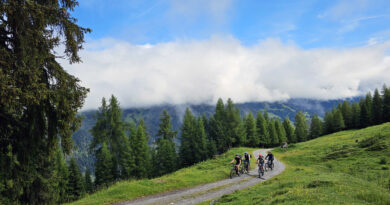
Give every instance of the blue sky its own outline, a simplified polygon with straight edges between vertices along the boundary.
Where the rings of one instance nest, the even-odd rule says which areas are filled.
[[[186,1],[174,0],[114,0],[110,1],[96,0],[83,0],[73,14],[78,19],[80,24],[93,29],[93,33],[88,35],[89,39],[111,38],[123,40],[135,44],[153,44],[173,41],[178,39],[195,40],[209,39],[212,35],[230,35],[237,39],[245,45],[252,45],[263,39],[270,38],[278,38],[285,42],[292,42],[303,48],[345,48],[361,46],[370,43],[384,42],[390,38],[390,3],[386,0],[277,0],[273,1],[259,0],[190,0]]]
[[[102,97],[117,96],[123,107],[140,107],[165,103],[176,104],[186,104],[215,103],[219,97],[224,99],[232,98],[234,102],[279,101],[294,98],[305,98],[326,100],[353,97],[361,95],[376,88],[381,88],[384,83],[390,86],[390,0],[275,0],[271,1],[259,0],[134,0],[81,0],[73,14],[82,26],[91,28],[93,32],[86,37],[85,49],[80,52],[83,63],[69,65],[62,61],[67,70],[81,80],[82,84],[90,89],[84,109],[92,109],[98,107]]]

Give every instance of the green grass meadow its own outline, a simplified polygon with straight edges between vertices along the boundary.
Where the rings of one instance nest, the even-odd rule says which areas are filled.
[[[229,177],[230,170],[232,166],[228,163],[235,157],[233,156],[237,153],[243,154],[245,151],[252,152],[257,149],[251,148],[233,148],[227,152],[213,159],[202,162],[190,167],[181,169],[173,173],[157,178],[152,179],[134,180],[118,182],[106,189],[101,190],[93,194],[89,195],[78,201],[71,203],[77,205],[107,204],[130,200],[140,197],[169,191],[173,190],[186,188],[217,181]]]
[[[325,136],[306,142],[296,144],[284,151],[278,148],[274,150],[276,157],[286,164],[286,170],[281,174],[269,180],[251,187],[222,197],[214,204],[390,204],[390,123],[386,123],[381,125],[365,128],[366,129],[344,131]]]

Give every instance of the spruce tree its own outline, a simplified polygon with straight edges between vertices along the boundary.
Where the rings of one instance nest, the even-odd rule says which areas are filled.
[[[352,105],[352,128],[356,129],[359,128],[360,128],[360,107],[358,103],[356,102],[355,101]]]
[[[288,143],[296,143],[296,138],[294,134],[294,128],[291,123],[288,117],[286,117],[283,122],[283,125],[286,132],[286,136],[288,141]]]
[[[251,112],[249,112],[245,119],[246,136],[247,142],[247,146],[253,147],[257,147],[259,144],[259,140],[257,136],[256,129],[256,123],[254,118]]]
[[[88,167],[85,172],[84,176],[85,180],[84,178],[85,184],[85,189],[86,193],[92,193],[94,188],[93,187],[93,183],[91,177],[91,173]]]
[[[84,40],[84,34],[90,30],[78,26],[72,12],[78,4],[77,0],[45,1],[32,1],[20,0],[18,1],[1,1],[0,34],[0,123],[0,161],[7,161],[11,155],[16,158],[10,161],[12,166],[0,166],[1,187],[0,198],[15,204],[54,204],[57,199],[57,190],[51,186],[58,184],[55,167],[56,151],[59,139],[63,152],[69,154],[73,146],[72,134],[81,126],[81,118],[77,116],[78,110],[82,107],[88,90],[80,85],[80,80],[68,73],[60,64],[56,52],[66,51],[63,57],[71,63],[77,63],[81,61],[78,52],[82,47]],[[17,166],[13,166],[13,162],[18,162]],[[59,46],[63,44],[63,50]]]
[[[353,127],[352,118],[352,109],[350,103],[348,101],[344,101],[341,107],[341,110],[342,114],[345,124],[345,128],[347,129],[351,129]]]
[[[271,142],[270,141],[269,135],[267,122],[260,111],[257,114],[256,125],[257,137],[259,140],[259,145],[263,147],[267,147],[269,146]]]
[[[371,122],[370,124],[370,114],[369,110],[367,106],[368,103],[363,99],[361,99],[359,105],[360,103],[360,128],[364,128],[368,126],[370,126]]]
[[[58,185],[57,190],[59,195],[58,198],[57,203],[62,203],[66,202],[68,198],[67,195],[68,180],[69,174],[68,168],[65,160],[64,159],[62,151],[59,149],[58,148],[56,155],[57,155],[56,162],[56,169],[58,177]]]
[[[342,113],[341,114],[341,110],[337,109],[336,109],[333,115],[333,120],[332,124],[333,128],[333,131],[337,132],[345,129],[345,125]]]
[[[382,93],[383,91],[383,122],[390,122],[390,88],[387,88],[384,84],[383,89]]]
[[[237,135],[240,140],[241,144],[244,145],[248,144],[247,137],[246,128],[244,120],[240,120],[239,127],[238,125],[237,131]]]
[[[366,126],[369,126],[373,124],[373,114],[372,107],[373,101],[372,97],[371,92],[368,92],[365,98],[365,102],[364,102],[366,105],[367,112],[368,118],[366,119],[368,119],[367,123],[368,125]]]
[[[243,145],[240,137],[237,132],[238,131],[238,127],[240,123],[241,119],[240,118],[240,110],[234,105],[233,101],[229,98],[226,105],[225,112],[225,123],[226,127],[225,129],[227,137],[231,143],[231,146],[237,147],[241,145]]]
[[[207,154],[206,135],[202,118],[199,115],[196,124],[194,139],[195,144],[196,144],[195,148],[196,148],[195,152],[198,153],[199,153],[199,159],[197,159],[197,162],[202,161],[207,159]]]
[[[193,137],[195,133],[196,124],[195,119],[190,109],[188,107],[185,112],[183,123],[181,129],[181,141],[180,145],[179,154],[181,165],[182,167],[186,167],[196,163],[197,158],[197,154],[192,150],[195,150],[195,145]]]
[[[297,138],[297,139],[298,142],[302,142],[307,140],[308,132],[308,127],[305,116],[302,112],[303,111],[299,111],[295,116],[295,133],[294,133]]]
[[[71,201],[76,200],[80,198],[84,195],[84,187],[82,175],[76,162],[74,158],[71,158],[69,164],[69,169],[68,167],[69,172],[67,188],[67,195],[68,197]]]
[[[148,146],[147,135],[145,131],[146,130],[140,123],[137,128],[137,133],[134,139],[132,150],[134,151],[134,162],[135,160],[134,166],[135,164],[134,171],[134,176],[138,178],[142,178],[149,177],[151,173],[151,153]]]
[[[113,165],[112,161],[112,157],[109,151],[105,142],[103,142],[101,147],[97,152],[95,166],[95,183],[97,187],[102,186],[106,186],[114,180],[114,178],[112,175],[112,169]]]
[[[274,120],[270,119],[272,120],[269,120],[268,124],[268,128],[270,140],[270,146],[275,146],[279,145],[280,141],[279,143],[279,138],[276,131],[275,126]]]
[[[156,140],[156,154],[153,161],[154,171],[154,176],[159,176],[175,171],[177,168],[178,157],[176,152],[175,147],[174,139],[176,138],[177,132],[172,130],[171,119],[170,121],[170,116],[166,110],[164,109],[160,117],[160,123],[158,132],[156,136],[158,137]]]
[[[277,135],[279,139],[279,144],[281,144],[285,142],[287,142],[286,132],[283,125],[282,124],[278,118],[275,121],[275,128]]]
[[[376,125],[382,123],[382,116],[383,110],[382,99],[379,93],[378,89],[375,89],[372,105],[372,116],[373,124]]]
[[[310,134],[310,139],[314,139],[317,138],[322,135],[322,123],[318,116],[318,115],[315,114],[312,118],[311,120],[310,131],[309,136]]]
[[[333,132],[334,131],[333,128],[333,117],[334,119],[332,112],[326,111],[325,114],[323,126],[324,132],[324,134],[329,134]]]

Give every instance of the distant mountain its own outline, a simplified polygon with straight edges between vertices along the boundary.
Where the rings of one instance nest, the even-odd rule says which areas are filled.
[[[317,114],[321,117],[325,115],[325,111],[330,110],[340,102],[344,100],[330,100],[326,101],[307,99],[292,99],[282,102],[247,102],[249,103],[236,104],[240,109],[242,116],[250,112],[255,113],[266,110],[269,114],[270,117],[277,117],[283,119],[288,116],[291,121],[294,121],[295,114],[301,110],[310,118],[313,114]],[[195,115],[202,114],[204,113],[208,116],[212,115],[215,110],[215,105],[161,105],[144,108],[131,108],[123,109],[123,119],[127,122],[134,122],[138,123],[141,119],[144,119],[149,134],[151,137],[149,144],[153,142],[159,126],[159,116],[165,108],[171,116],[172,125],[175,130],[179,130],[186,107],[189,107]],[[76,148],[73,155],[77,160],[83,172],[87,166],[92,170],[93,170],[94,157],[88,153],[88,148],[92,137],[89,131],[94,125],[96,121],[94,118],[97,110],[92,110],[88,111],[82,112],[79,114],[83,117],[83,122],[81,128],[73,134],[73,138],[75,142]],[[361,97],[355,97],[357,98],[347,99],[350,101],[358,101]]]

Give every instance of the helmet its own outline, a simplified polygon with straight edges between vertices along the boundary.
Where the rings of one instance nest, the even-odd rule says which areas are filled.
[[[237,152],[235,156],[239,156],[239,154]]]
[[[248,152],[245,152],[245,154],[248,154]]]
[[[262,154],[259,154],[259,157],[262,157]]]

